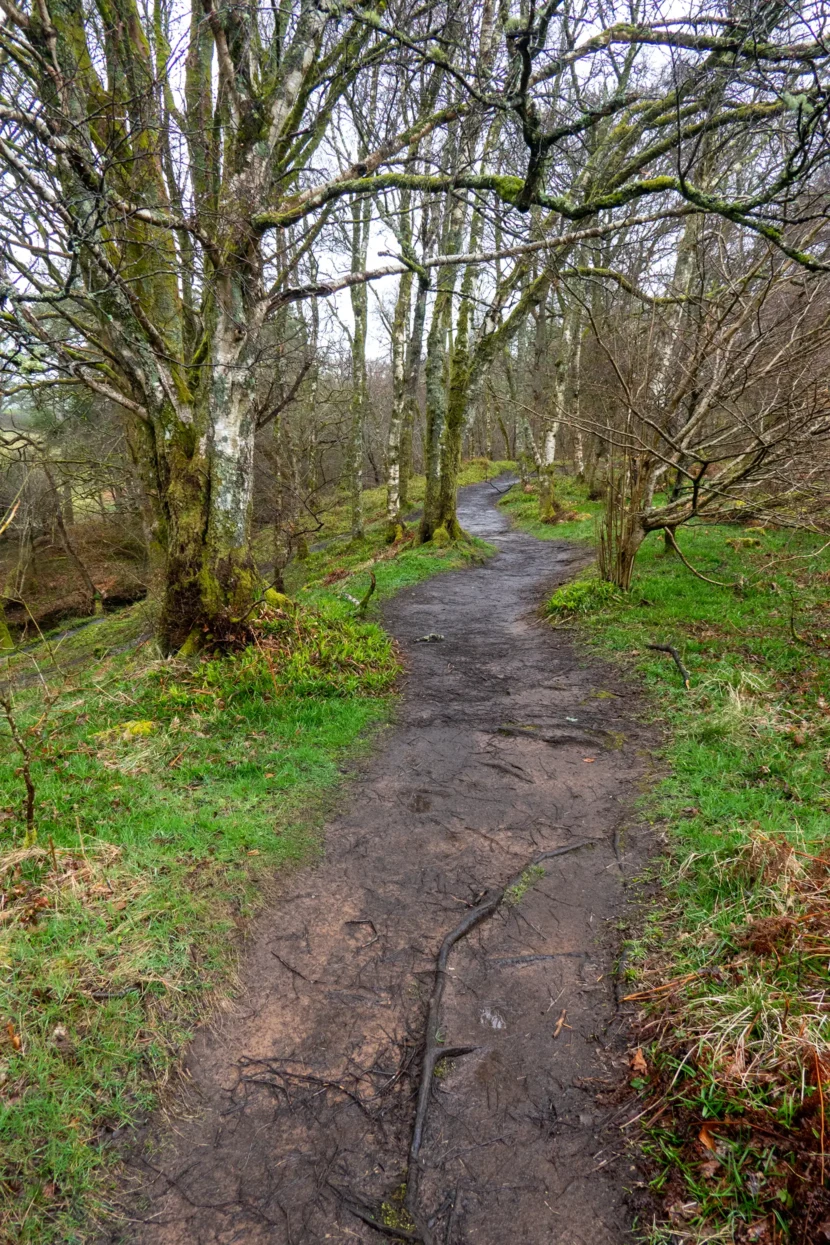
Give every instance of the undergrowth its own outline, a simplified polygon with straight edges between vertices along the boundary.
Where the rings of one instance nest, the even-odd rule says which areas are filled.
[[[437,549],[413,547],[412,531],[391,548],[379,523],[358,543],[338,539],[292,569],[294,602],[260,610],[249,647],[240,655],[188,661],[158,658],[152,640],[152,606],[146,602],[77,630],[65,629],[3,661],[13,723],[30,757],[14,746],[7,728],[0,758],[0,1020],[0,1239],[24,1243],[81,1242],[90,1239],[91,1223],[108,1210],[108,1173],[130,1126],[148,1117],[195,1023],[232,987],[240,937],[277,868],[305,860],[319,847],[318,830],[347,764],[388,719],[399,665],[392,641],[372,618],[377,602],[406,585],[485,556],[489,548],[478,541]],[[28,769],[36,792],[34,827],[26,827],[23,769]],[[364,596],[371,571],[378,587],[363,618],[346,595]]]
[[[555,593],[548,608],[558,626],[573,618],[583,637],[637,670],[649,691],[655,719],[665,733],[665,777],[646,799],[645,810],[667,841],[660,901],[649,909],[626,954],[629,1001],[640,1010],[635,1027],[649,1070],[636,1084],[644,1096],[643,1144],[664,1210],[662,1226],[640,1226],[651,1242],[818,1242],[830,1238],[830,1156],[826,1154],[830,1128],[830,707],[830,558],[817,537],[785,531],[702,526],[678,529],[677,538],[689,562],[707,576],[738,587],[718,587],[695,577],[655,534],[641,548],[630,593],[605,588],[591,573]],[[647,649],[652,643],[676,645],[692,677],[688,693],[670,656]],[[512,503],[520,522],[525,502]],[[560,528],[536,533],[558,539]]]

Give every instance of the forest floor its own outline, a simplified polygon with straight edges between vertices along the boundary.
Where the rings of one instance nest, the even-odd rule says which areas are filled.
[[[109,1239],[152,1245],[287,1242],[403,1240],[502,1245],[506,1242],[624,1242],[639,1195],[636,1162],[620,1126],[632,1111],[630,1055],[615,973],[619,923],[626,920],[626,878],[644,865],[644,847],[629,814],[648,771],[651,734],[642,727],[632,689],[608,664],[589,660],[539,618],[539,603],[586,562],[587,552],[567,542],[544,543],[510,528],[491,485],[481,484],[462,493],[460,517],[465,529],[499,550],[486,564],[409,588],[384,607],[384,622],[399,643],[407,679],[395,726],[339,798],[339,815],[327,825],[325,857],[315,868],[292,875],[254,923],[235,1004],[216,1025],[202,1030],[186,1055],[186,1087],[166,1118],[154,1120],[128,1158],[133,1188],[122,1207],[129,1218]],[[443,1001],[431,1011],[432,1057],[421,1099],[428,1109],[415,1162],[411,1149],[427,1009],[436,979],[436,956],[444,936],[478,914],[485,918],[456,943],[448,960]]]

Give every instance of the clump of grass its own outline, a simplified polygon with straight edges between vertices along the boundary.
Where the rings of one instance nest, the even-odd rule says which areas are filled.
[[[387,1201],[383,1202],[381,1206],[381,1221],[385,1227],[392,1229],[399,1229],[409,1233],[417,1231],[416,1225],[404,1204],[408,1187],[403,1182]]]
[[[552,595],[547,603],[546,612],[551,616],[569,616],[593,613],[604,608],[620,598],[620,592],[614,585],[595,578],[585,578],[575,580],[557,589]]]
[[[769,837],[750,827],[739,852],[717,855],[710,862],[720,890],[717,930],[695,950],[685,950],[682,975],[665,978],[679,967],[671,941],[662,955],[653,953],[641,979],[659,982],[633,995],[645,1003],[654,1069],[651,1087],[661,1119],[646,1131],[645,1148],[656,1167],[654,1186],[665,1193],[668,1216],[675,1229],[684,1228],[690,1240],[710,1240],[726,1224],[733,1240],[814,1239],[812,1233],[830,1210],[830,1191],[825,1186],[826,1084],[830,1074],[830,1005],[827,1000],[830,945],[830,856],[811,856],[782,837]],[[659,1230],[650,1239],[664,1239]]]
[[[534,865],[524,870],[517,882],[507,889],[504,894],[504,902],[506,906],[514,906],[520,903],[530,888],[538,881],[545,876],[545,869],[540,865]]]

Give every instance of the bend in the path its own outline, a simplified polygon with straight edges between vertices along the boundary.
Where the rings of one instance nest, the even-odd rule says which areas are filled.
[[[476,930],[455,953],[443,1011],[447,1042],[476,1048],[441,1070],[427,1131],[420,1192],[438,1241],[448,1245],[612,1243],[628,1240],[628,1189],[633,1177],[609,1109],[596,1105],[597,1088],[616,1082],[625,1057],[618,1048],[613,971],[614,926],[624,907],[623,869],[615,840],[645,767],[643,734],[625,688],[611,670],[587,658],[539,620],[536,610],[546,591],[569,576],[585,556],[579,550],[510,530],[492,483],[464,489],[459,516],[464,528],[495,543],[500,552],[484,566],[441,576],[400,594],[386,609],[386,620],[404,650],[409,673],[397,724],[346,794],[342,813],[327,827],[324,863],[291,877],[291,888],[263,914],[245,964],[241,1005],[217,1030],[200,1033],[188,1057],[191,1091],[157,1155],[133,1159],[133,1173],[142,1189],[128,1201],[133,1223],[119,1239],[165,1245],[305,1245],[325,1241],[377,1241],[381,1237],[349,1212],[338,1190],[377,1204],[391,1199],[405,1169],[426,1000],[440,938],[488,886],[501,884],[532,856],[580,837],[594,846],[556,860],[518,902]],[[443,640],[418,642],[432,632]]]

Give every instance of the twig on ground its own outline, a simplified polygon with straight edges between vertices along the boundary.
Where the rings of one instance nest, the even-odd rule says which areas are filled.
[[[425,1223],[418,1206],[420,1155],[433,1088],[435,1069],[440,1060],[462,1057],[478,1048],[469,1046],[447,1046],[439,1039],[442,1000],[447,977],[449,956],[454,946],[499,910],[508,892],[525,882],[528,871],[549,860],[593,844],[594,840],[586,839],[536,855],[529,861],[503,886],[484,893],[483,897],[442,940],[436,959],[433,988],[428,1003],[422,1061],[418,1081],[418,1093],[404,1184],[406,1189],[403,1206],[415,1226],[413,1230],[388,1226],[378,1219],[374,1210],[357,1200],[353,1195],[330,1184],[352,1214],[384,1235],[425,1245],[435,1245],[431,1224]],[[269,1065],[269,1060],[242,1060],[242,1064]],[[334,1087],[348,1093],[345,1087],[338,1083]],[[319,1082],[319,1078],[306,1077],[300,1078]],[[450,1204],[454,1215],[454,1198]]]
[[[671,655],[681,675],[686,690],[690,690],[690,674],[683,664],[677,649],[673,645],[653,644],[646,644],[645,647],[650,650],[667,653]]]
[[[271,1077],[297,1081],[303,1084],[316,1085],[322,1090],[336,1090],[348,1097],[369,1119],[373,1118],[362,1098],[339,1081],[307,1073],[295,1072],[280,1065],[276,1059],[256,1059],[244,1057],[239,1060],[239,1068],[260,1068]],[[266,1080],[264,1076],[247,1075],[243,1078],[247,1083],[265,1085],[274,1088],[285,1088],[273,1080]]]
[[[513,479],[507,482],[504,488],[498,488],[492,479],[487,481],[495,492],[500,495],[503,495],[510,491],[512,487],[519,482],[518,479]]]

